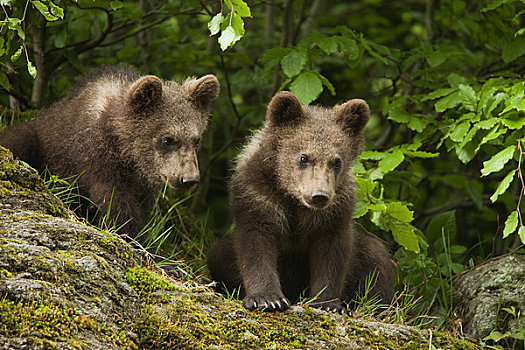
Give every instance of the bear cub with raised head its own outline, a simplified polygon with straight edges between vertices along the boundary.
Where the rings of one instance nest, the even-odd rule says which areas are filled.
[[[231,293],[240,288],[243,306],[250,310],[256,309],[270,311],[286,310],[306,289],[314,307],[337,312],[347,311],[343,303],[350,303],[364,290],[367,277],[373,275],[371,295],[376,295],[385,303],[391,303],[392,285],[390,253],[382,242],[373,236],[355,231],[352,216],[355,199],[354,181],[349,169],[361,150],[364,141],[362,131],[369,118],[369,108],[364,100],[354,99],[330,109],[302,105],[294,95],[288,92],[279,92],[271,101],[267,110],[265,126],[254,135],[237,158],[231,184],[231,202],[235,224],[232,235],[221,239],[212,246],[208,258],[208,265],[213,279],[218,282],[217,286]]]
[[[182,85],[172,81],[164,81],[154,76],[142,76],[130,68],[105,68],[85,78],[83,83],[74,88],[62,99],[40,112],[38,116],[28,122],[12,126],[0,132],[0,145],[10,149],[14,155],[40,171],[46,169],[62,178],[70,178],[79,176],[77,181],[81,193],[99,207],[99,212],[105,215],[109,210],[109,219],[114,221],[118,227],[124,225],[122,232],[135,236],[140,232],[147,222],[157,191],[166,184],[176,189],[186,189],[199,182],[199,169],[197,159],[197,151],[201,137],[207,126],[212,101],[218,97],[219,83],[215,76],[207,75],[199,79],[188,78]]]

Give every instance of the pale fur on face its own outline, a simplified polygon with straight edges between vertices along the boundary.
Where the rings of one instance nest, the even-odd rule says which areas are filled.
[[[150,87],[145,80],[144,86],[134,87],[147,77],[140,79],[130,87],[126,86],[130,100],[130,106],[124,108],[124,115],[116,116],[115,125],[124,157],[130,161],[147,183],[157,187],[167,184],[176,189],[180,184],[182,177],[199,179],[199,170],[197,158],[197,151],[200,140],[208,124],[209,107],[218,94],[218,80],[210,75],[200,79],[189,79],[182,85],[170,81],[159,84],[157,78],[152,77]],[[162,138],[169,139],[173,146],[168,148],[162,146]],[[192,91],[196,94],[200,100],[194,101]],[[139,105],[144,94],[145,106]],[[146,91],[141,95],[140,88]],[[205,91],[195,90],[203,87]],[[208,97],[209,101],[204,101]]]

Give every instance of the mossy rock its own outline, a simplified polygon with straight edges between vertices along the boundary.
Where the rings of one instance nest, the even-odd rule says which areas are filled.
[[[213,293],[209,288],[190,281],[177,281],[165,278],[159,269],[145,267],[142,255],[114,233],[98,230],[75,219],[57,198],[50,193],[33,170],[14,160],[8,152],[0,148],[0,349],[298,349],[414,349],[429,348],[430,341],[435,348],[448,349],[480,349],[480,346],[439,333],[402,326],[362,321],[353,318],[295,306],[286,312],[277,314],[248,312],[238,302]]]

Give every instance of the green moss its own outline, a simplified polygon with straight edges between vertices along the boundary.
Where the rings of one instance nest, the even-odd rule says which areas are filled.
[[[44,183],[35,170],[28,167],[29,166],[22,167],[21,162],[15,161],[11,153],[3,147],[0,147],[0,198],[21,196],[33,199],[38,200],[41,211],[56,217],[67,217],[67,211],[63,205],[56,196],[52,195],[46,187]]]
[[[138,293],[141,298],[149,298],[154,292],[161,291],[168,291],[183,290],[182,288],[175,285],[170,282],[165,278],[141,266],[135,266],[127,269],[125,276],[127,281],[131,286]]]
[[[41,339],[66,341],[71,345],[76,344],[79,349],[84,347],[84,343],[80,340],[82,332],[88,332],[94,335],[97,339],[106,340],[122,349],[137,349],[137,346],[129,336],[123,332],[118,331],[104,323],[97,321],[90,316],[79,315],[77,311],[73,308],[55,304],[50,301],[40,302],[35,301],[29,302],[15,302],[2,299],[0,302],[0,334],[7,337],[14,337],[35,336]]]
[[[230,349],[245,348],[308,349],[315,348],[308,344],[308,339],[302,334],[298,334],[292,327],[288,327],[286,322],[288,315],[280,314],[254,313],[250,315],[250,320],[246,320],[244,316],[238,317],[238,305],[232,305],[232,308],[225,308],[221,305],[215,305],[208,300],[203,304],[199,295],[185,294],[178,294],[171,302],[168,308],[169,312],[167,315],[159,315],[153,306],[148,306],[143,309],[140,316],[132,325],[133,331],[141,336],[141,347],[165,349],[194,349],[211,348]],[[207,314],[205,304],[214,307],[221,307],[221,312]]]

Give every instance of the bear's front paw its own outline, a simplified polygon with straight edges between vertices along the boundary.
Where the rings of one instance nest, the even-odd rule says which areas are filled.
[[[320,309],[325,311],[337,313],[341,314],[345,314],[352,315],[352,311],[341,305],[342,304],[338,301],[326,301],[324,302],[315,302],[310,305],[312,307]]]
[[[284,311],[290,307],[290,302],[284,295],[280,294],[255,294],[253,295],[249,295],[244,298],[242,303],[243,307],[249,310],[253,310],[257,309],[260,311],[267,311],[271,312],[276,311]]]

